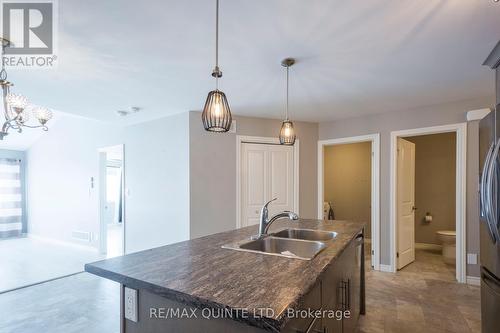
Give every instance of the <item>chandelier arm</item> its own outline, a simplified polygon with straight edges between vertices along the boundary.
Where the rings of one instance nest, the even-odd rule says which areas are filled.
[[[45,128],[48,126],[40,125],[30,125],[22,124],[19,126],[23,127],[35,129],[38,128]]]
[[[3,124],[2,129],[2,133],[7,133],[9,128],[10,128],[10,125],[9,121],[7,121]]]
[[[4,59],[5,53],[5,48],[10,44],[8,43],[4,43],[2,40],[1,57],[1,65],[0,78],[5,81],[7,80],[7,73],[5,69],[5,63]]]
[[[3,100],[4,116],[7,122],[8,121],[14,120],[10,118],[12,117],[11,116],[9,106],[7,102],[8,87],[7,87],[4,85],[2,85],[3,96]]]
[[[22,124],[17,121],[13,120],[10,120],[9,123],[9,127],[13,129],[18,130],[21,128]]]

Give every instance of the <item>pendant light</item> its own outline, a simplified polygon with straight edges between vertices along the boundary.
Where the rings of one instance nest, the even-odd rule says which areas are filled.
[[[285,58],[281,63],[282,66],[286,68],[286,98],[285,119],[282,124],[279,136],[280,144],[285,145],[294,145],[296,138],[293,123],[289,118],[288,114],[289,104],[289,68],[295,63],[295,59],[291,58]]]
[[[219,30],[218,26],[219,20],[219,0],[216,0],[216,40],[215,67],[212,74],[216,81],[216,89],[212,91],[208,94],[202,114],[202,119],[203,125],[206,131],[215,132],[226,132],[230,129],[232,121],[232,117],[226,95],[218,89],[218,80],[222,77],[222,73],[218,65],[218,40]]]

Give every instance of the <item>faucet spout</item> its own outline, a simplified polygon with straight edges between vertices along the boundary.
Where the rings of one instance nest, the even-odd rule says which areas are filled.
[[[271,218],[269,220],[266,225],[264,229],[264,234],[268,234],[268,230],[271,225],[271,224],[280,219],[298,220],[299,216],[295,213],[290,211],[284,211],[282,212],[277,214]]]
[[[278,199],[276,198],[264,204],[261,210],[260,220],[259,227],[259,233],[257,237],[260,238],[266,236],[270,226],[277,220],[282,219],[298,220],[299,218],[297,214],[293,212],[289,211],[283,211],[268,219],[268,205],[273,201]]]

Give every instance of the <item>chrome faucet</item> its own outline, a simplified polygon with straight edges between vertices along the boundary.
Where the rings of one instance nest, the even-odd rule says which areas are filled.
[[[299,216],[295,213],[290,211],[284,211],[277,214],[269,219],[268,218],[268,205],[274,201],[278,198],[274,198],[266,203],[262,208],[260,214],[259,233],[257,238],[261,238],[267,235],[268,230],[272,223],[279,219],[287,218],[291,220],[298,220]]]

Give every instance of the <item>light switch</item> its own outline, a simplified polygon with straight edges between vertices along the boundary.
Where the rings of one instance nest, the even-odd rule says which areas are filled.
[[[138,311],[137,307],[138,303],[137,302],[137,290],[126,287],[124,289],[124,306],[125,318],[134,322],[138,322],[137,315]]]
[[[467,256],[467,263],[473,265],[477,264],[477,254],[473,253],[468,253]]]

